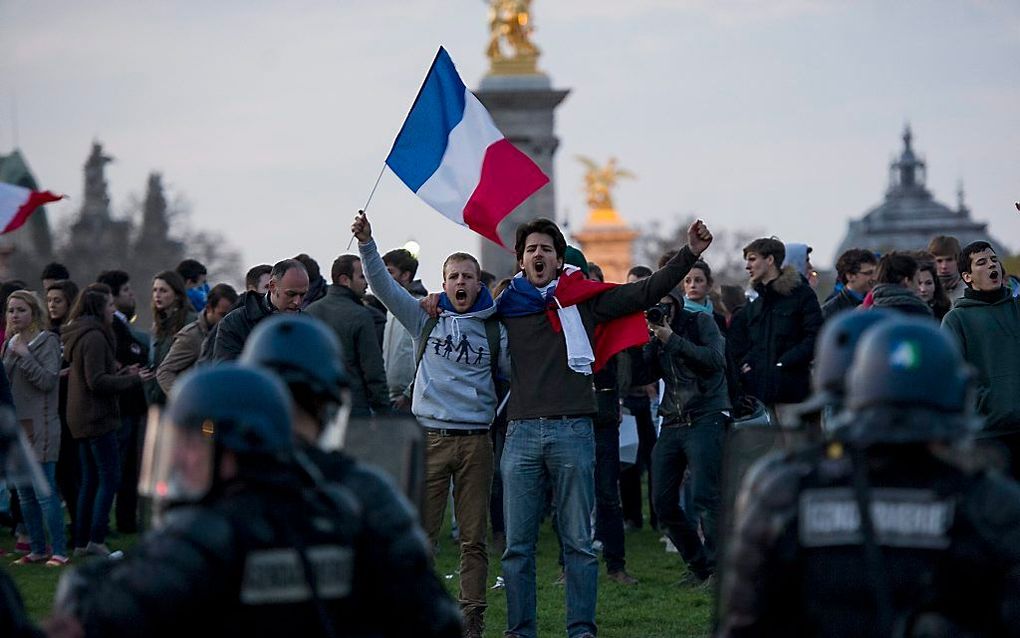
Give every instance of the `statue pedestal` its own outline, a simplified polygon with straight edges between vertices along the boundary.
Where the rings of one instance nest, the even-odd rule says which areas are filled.
[[[553,168],[553,157],[559,141],[555,134],[554,111],[570,91],[553,89],[549,77],[541,73],[520,75],[491,75],[483,78],[475,94],[492,116],[496,125],[508,140],[532,159],[550,179],[549,183],[516,208],[497,228],[500,236],[512,252],[517,225],[539,217],[555,218],[555,178]],[[481,257],[482,267],[499,278],[511,276],[517,271],[515,255],[490,241],[482,238]]]
[[[590,212],[586,225],[578,232],[573,233],[574,238],[579,244],[587,259],[601,267],[606,282],[619,283],[626,283],[627,274],[632,265],[632,249],[633,241],[640,234],[628,226],[614,209],[595,209]]]

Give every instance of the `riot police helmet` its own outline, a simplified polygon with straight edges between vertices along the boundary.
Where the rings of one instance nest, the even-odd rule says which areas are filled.
[[[825,324],[817,340],[812,375],[813,394],[802,408],[806,412],[818,411],[827,408],[838,409],[842,407],[845,394],[847,372],[851,365],[857,345],[863,335],[876,324],[895,317],[892,312],[879,309],[862,311],[847,311],[838,314]]]
[[[196,369],[184,375],[173,387],[165,410],[151,409],[147,431],[139,482],[140,493],[153,499],[156,506],[199,501],[228,479],[220,469],[225,452],[230,451],[236,460],[235,475],[257,477],[287,462],[293,450],[290,402],[284,385],[270,373],[252,366],[230,362]]]
[[[929,320],[914,318],[896,318],[885,321],[866,332],[858,344],[847,378],[846,410],[833,432],[833,438],[867,444],[954,441],[967,437],[979,423],[968,410],[972,376],[955,343]]]
[[[339,404],[344,402],[343,390],[349,386],[349,378],[344,366],[341,346],[334,332],[315,318],[294,314],[273,316],[259,323],[248,338],[240,358],[242,362],[271,369],[295,392],[295,399],[301,399],[298,395],[302,390],[317,398],[327,398]]]

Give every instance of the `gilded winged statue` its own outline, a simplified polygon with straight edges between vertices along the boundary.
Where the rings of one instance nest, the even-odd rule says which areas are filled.
[[[531,0],[490,0],[489,20],[490,30],[490,39],[486,54],[493,63],[517,58],[536,58],[540,50],[529,40],[533,29],[530,23],[530,10]]]
[[[588,168],[585,174],[585,188],[588,207],[593,210],[614,208],[611,192],[619,179],[624,178],[635,179],[636,175],[630,171],[618,167],[616,157],[611,157],[605,166],[601,166],[591,159],[584,156],[577,156],[578,160]]]

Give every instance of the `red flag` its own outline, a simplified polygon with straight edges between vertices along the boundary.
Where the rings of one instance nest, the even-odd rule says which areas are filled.
[[[12,184],[0,183],[0,234],[5,234],[13,231],[21,227],[38,207],[51,202],[60,200],[63,196],[54,194],[48,191],[40,192]]]
[[[611,357],[631,347],[645,345],[649,340],[647,324],[641,311],[595,325],[595,342],[593,346],[595,357],[593,371],[597,372],[602,369]],[[577,270],[570,273],[561,275],[555,289],[554,295],[563,307],[582,303],[619,284],[587,280],[581,271]],[[555,308],[551,308],[546,311],[550,322],[556,331],[561,331],[561,326]]]

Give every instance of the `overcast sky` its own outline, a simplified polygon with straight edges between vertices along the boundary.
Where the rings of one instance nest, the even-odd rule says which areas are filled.
[[[716,228],[752,228],[815,246],[815,262],[829,266],[849,220],[881,201],[905,121],[912,125],[916,149],[928,162],[929,186],[939,200],[955,206],[957,180],[963,180],[973,215],[1012,250],[1020,249],[1020,218],[1012,203],[1020,197],[1020,4],[1013,0],[809,2],[805,0],[722,1],[714,0],[535,0],[533,16],[542,69],[571,94],[557,111],[557,215],[578,227],[586,215],[578,153],[603,160],[613,155],[639,179],[620,183],[615,200],[623,216],[637,225],[696,213]],[[74,214],[81,202],[84,160],[95,137],[117,161],[106,169],[115,213],[125,210],[131,193],[143,194],[148,171],[160,170],[169,189],[191,202],[193,225],[223,231],[243,253],[245,265],[271,262],[304,250],[327,266],[348,244],[350,219],[365,200],[438,45],[446,46],[468,85],[474,87],[486,71],[486,3],[481,0],[413,0],[146,2],[0,0],[0,153],[15,146],[14,107],[17,103],[17,140],[42,186],[75,198],[50,209],[54,216]],[[479,250],[476,238],[423,205],[392,173],[385,173],[369,212],[384,250],[413,238],[423,244],[421,274],[430,288],[439,287],[441,259],[452,250]]]

